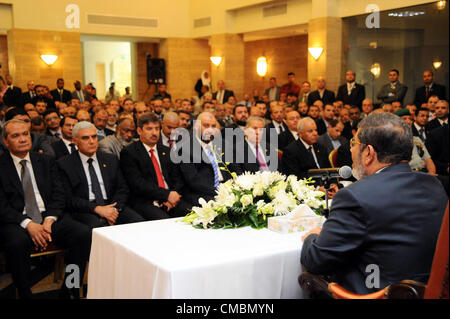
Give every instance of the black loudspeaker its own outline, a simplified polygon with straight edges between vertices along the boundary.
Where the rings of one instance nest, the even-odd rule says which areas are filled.
[[[166,84],[165,59],[159,59],[155,58],[147,57],[147,80],[149,84]]]

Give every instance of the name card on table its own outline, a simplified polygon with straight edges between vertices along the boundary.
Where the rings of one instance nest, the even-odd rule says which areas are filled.
[[[302,204],[295,209],[291,212],[283,216],[276,216],[268,218],[268,228],[271,230],[282,233],[288,233],[309,231],[310,230],[317,227],[321,227],[325,221],[325,219],[323,216],[319,216],[314,213],[309,206]]]

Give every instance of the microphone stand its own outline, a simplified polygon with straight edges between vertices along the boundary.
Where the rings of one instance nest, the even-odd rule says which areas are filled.
[[[326,207],[323,213],[325,218],[328,219],[329,213],[328,196],[328,192],[330,189],[331,183],[330,181],[331,177],[327,174],[328,175],[323,175],[321,178],[321,186],[324,186],[325,190],[325,195]]]

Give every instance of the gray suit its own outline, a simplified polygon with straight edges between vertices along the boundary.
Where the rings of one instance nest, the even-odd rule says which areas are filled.
[[[124,143],[124,141],[118,138],[114,135],[109,135],[101,140],[99,143],[99,151],[100,151],[114,155],[118,158],[120,159],[120,153],[123,147],[127,145],[129,145],[129,143]]]
[[[327,154],[328,154],[335,149],[335,148],[332,143],[331,138],[328,133],[325,133],[320,136],[319,137],[317,143],[321,144],[323,146],[327,149]],[[342,145],[344,145],[346,142],[347,144],[347,139],[344,137],[340,136],[338,139],[341,144]]]
[[[400,101],[403,105],[403,100],[406,94],[408,89],[406,85],[402,84],[398,81],[395,84],[395,89],[391,87],[391,83],[389,83],[383,86],[379,92],[377,96],[377,98],[383,102],[384,103],[391,103],[395,101]],[[396,95],[388,95],[392,93]]]
[[[277,101],[279,100],[280,92],[280,88],[279,86],[275,86],[276,93],[275,96],[275,100]],[[271,88],[267,88],[265,91],[265,95],[266,93],[269,97],[270,99],[270,92]],[[269,100],[272,101],[274,100]]]

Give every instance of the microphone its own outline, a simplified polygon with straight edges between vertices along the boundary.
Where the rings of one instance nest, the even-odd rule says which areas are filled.
[[[307,173],[309,177],[318,178],[328,177],[329,178],[337,178],[339,177],[345,179],[350,178],[352,175],[352,171],[351,167],[347,166],[343,166],[339,168],[312,169],[308,170]]]

